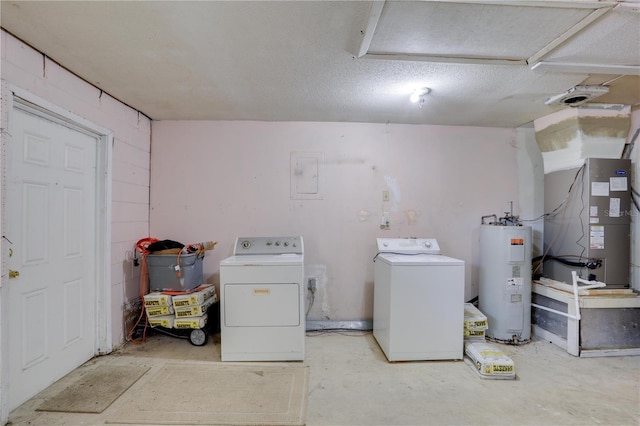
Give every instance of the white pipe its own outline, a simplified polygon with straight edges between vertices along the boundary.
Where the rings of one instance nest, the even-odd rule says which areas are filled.
[[[579,321],[581,319],[579,301],[579,290],[585,290],[589,289],[605,287],[607,285],[603,282],[585,280],[578,277],[576,272],[572,270],[573,286],[576,315],[573,315],[540,305],[539,304],[531,303],[531,306],[537,308],[547,311],[572,319]],[[585,286],[578,286],[578,282],[589,284]]]
[[[579,290],[585,290],[589,289],[605,287],[607,285],[603,282],[585,280],[578,277],[576,271],[571,271],[573,284],[574,295],[576,315],[576,319],[579,320],[581,319],[579,303]],[[584,286],[578,286],[578,282],[581,282],[589,285]]]
[[[576,316],[563,312],[553,309],[540,305],[531,302],[531,306],[537,308],[557,314],[558,314],[565,317],[576,320],[580,320]]]

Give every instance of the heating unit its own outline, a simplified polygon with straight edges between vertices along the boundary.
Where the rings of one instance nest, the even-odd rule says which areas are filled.
[[[543,270],[544,276],[567,284],[572,282],[571,271],[576,271],[584,279],[605,282],[608,288],[628,288],[630,284],[630,227],[632,211],[631,206],[631,161],[627,159],[610,159],[588,158],[583,166],[577,169],[557,171],[545,175],[545,212],[553,212],[545,219],[544,232],[545,255]]]

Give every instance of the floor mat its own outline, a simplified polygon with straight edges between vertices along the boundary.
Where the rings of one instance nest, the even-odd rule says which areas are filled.
[[[304,425],[306,412],[308,383],[308,367],[291,365],[283,366],[198,364],[168,364],[136,390],[136,395],[121,406],[119,411],[106,423],[152,424],[173,424],[276,425]]]
[[[101,366],[86,374],[60,392],[56,395],[39,406],[37,411],[73,412],[78,413],[101,413],[148,371],[150,367],[134,366]]]

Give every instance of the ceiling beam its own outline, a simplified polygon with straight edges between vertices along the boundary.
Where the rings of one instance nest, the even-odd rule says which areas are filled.
[[[375,32],[378,23],[381,16],[385,1],[373,1],[371,7],[369,18],[366,29],[364,31],[364,37],[360,49],[358,53],[358,58],[364,56],[367,52],[369,48]]]
[[[542,58],[580,32],[612,9],[611,7],[596,9],[580,21],[574,25],[565,32],[545,46],[543,48],[527,59],[527,64],[532,64],[537,62]]]
[[[640,66],[630,65],[595,64],[585,63],[551,62],[553,61],[542,61],[531,66],[531,70],[535,71],[544,72],[572,73],[583,74],[623,75],[631,75],[640,76]]]
[[[507,6],[530,7],[565,8],[585,8],[596,9],[604,7],[613,7],[625,1],[623,0],[612,0],[608,1],[592,0],[507,0],[418,0],[424,2],[452,3],[461,4],[471,4],[490,5]]]
[[[423,54],[418,55],[414,54],[380,53],[375,53],[373,54],[367,54],[361,57],[361,59],[391,60],[425,62],[442,63],[469,64],[498,65],[528,65],[525,59],[516,59],[485,57],[444,56]]]

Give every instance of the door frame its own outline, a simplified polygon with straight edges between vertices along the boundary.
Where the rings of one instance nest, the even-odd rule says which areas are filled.
[[[112,183],[112,160],[113,132],[16,86],[8,83],[3,80],[1,86],[0,113],[0,174],[2,182],[0,190],[0,222],[2,236],[6,235],[6,182],[7,166],[6,147],[12,141],[8,128],[14,111],[18,109],[35,114],[54,122],[95,137],[99,140],[96,149],[96,187],[95,274],[96,298],[95,302],[96,324],[94,348],[94,355],[109,354],[113,349],[111,309],[111,217]],[[9,367],[8,362],[8,318],[7,299],[9,243],[5,238],[0,238],[0,409],[0,425],[4,425],[8,420]]]

